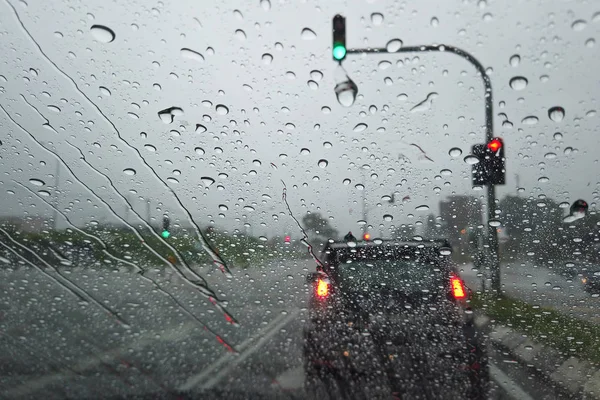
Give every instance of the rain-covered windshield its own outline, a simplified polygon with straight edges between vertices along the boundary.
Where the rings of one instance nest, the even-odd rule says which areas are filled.
[[[491,0],[397,2],[389,0],[307,1],[76,1],[1,0],[0,17],[0,398],[316,398],[512,398],[517,399],[600,398],[600,286],[597,274],[600,264],[598,150],[598,42],[600,38],[600,3],[551,0],[522,2]],[[355,249],[399,242],[412,255],[430,248],[428,256],[400,260],[392,256],[341,264],[341,276],[396,290],[443,286],[447,292],[424,305],[427,310],[445,310],[444,316],[396,305],[395,321],[382,314],[363,315],[340,301],[341,285],[322,249]],[[370,291],[374,304],[383,291]]]

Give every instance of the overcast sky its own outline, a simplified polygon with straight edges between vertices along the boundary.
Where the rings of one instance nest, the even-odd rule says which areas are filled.
[[[484,141],[483,85],[473,66],[450,53],[428,53],[349,56],[342,65],[358,86],[359,96],[351,108],[340,106],[334,93],[336,64],[331,58],[331,19],[337,12],[347,16],[347,47],[384,47],[389,40],[400,39],[405,45],[452,44],[472,53],[487,68],[493,83],[495,133],[506,141],[507,185],[499,189],[499,196],[517,192],[517,173],[523,196],[549,196],[560,202],[583,198],[593,203],[598,198],[598,86],[600,13],[594,2],[538,1],[421,1],[417,2],[355,1],[298,2],[257,0],[232,2],[163,1],[106,3],[102,1],[0,2],[0,55],[0,116],[0,199],[2,214],[52,215],[52,209],[17,183],[21,183],[64,212],[78,225],[96,221],[118,221],[107,204],[121,217],[138,223],[121,196],[128,197],[141,217],[146,217],[146,199],[150,199],[152,216],[160,218],[165,210],[188,226],[189,221],[168,185],[198,224],[214,223],[231,229],[250,223],[254,234],[287,233],[300,237],[282,203],[283,180],[293,212],[320,211],[341,231],[359,230],[362,193],[366,193],[370,222],[374,229],[418,221],[431,212],[438,215],[438,201],[452,194],[484,195],[470,187],[470,167],[463,160],[473,144]],[[551,121],[547,110],[558,105],[567,111],[562,121]],[[381,199],[394,192],[398,200],[393,206]],[[55,186],[56,162],[60,169],[59,193]],[[173,107],[172,115],[158,116],[159,111]],[[36,141],[44,144],[63,161],[43,149]],[[450,149],[459,148],[463,154],[452,157]],[[77,148],[82,151],[90,165],[83,161]]]

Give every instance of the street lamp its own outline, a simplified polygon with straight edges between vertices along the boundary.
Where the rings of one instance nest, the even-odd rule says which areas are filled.
[[[493,101],[491,80],[482,64],[471,54],[459,48],[449,45],[435,45],[403,46],[389,46],[385,48],[346,48],[345,38],[346,30],[344,16],[336,15],[333,19],[333,39],[334,59],[341,64],[346,55],[353,54],[380,54],[444,52],[454,54],[466,60],[473,65],[482,78],[484,93],[485,137],[485,144],[494,141],[493,118]],[[488,224],[488,242],[492,260],[492,289],[501,294],[498,240],[496,227]],[[495,184],[487,184],[487,207],[488,221],[495,219],[496,215],[496,205]],[[357,91],[357,86],[348,77],[347,83],[341,82],[336,84],[336,94],[338,98],[348,98],[342,93],[338,93],[338,88],[354,92],[353,99]],[[337,59],[335,50],[342,43],[345,51],[342,58]],[[341,104],[347,106],[352,104]],[[341,55],[341,51],[336,52]]]

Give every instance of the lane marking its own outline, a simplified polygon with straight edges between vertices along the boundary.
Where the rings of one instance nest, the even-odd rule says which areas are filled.
[[[245,351],[239,355],[230,363],[216,374],[212,379],[202,385],[202,389],[210,389],[221,381],[226,375],[230,373],[232,369],[245,360],[257,350],[263,346],[269,339],[279,332],[279,331],[299,314],[301,310],[297,309],[288,315],[268,332],[263,335],[250,347]]]
[[[499,368],[495,364],[490,361],[489,366],[490,373],[494,381],[511,397],[516,400],[534,400],[528,393],[524,391],[522,387],[515,382]]]
[[[208,367],[199,372],[198,374],[191,377],[185,383],[179,387],[179,390],[184,391],[190,390],[197,385],[210,374],[227,362],[237,357],[236,355],[229,353],[225,353]],[[235,346],[239,353],[242,353],[245,348],[254,340],[258,337],[262,335],[274,325],[278,323],[282,319],[286,317],[286,314],[281,314],[281,313],[271,321],[249,337],[243,342],[236,346]]]

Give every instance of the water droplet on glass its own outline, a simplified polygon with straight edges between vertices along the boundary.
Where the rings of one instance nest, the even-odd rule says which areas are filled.
[[[327,142],[327,141],[323,143],[323,147],[327,149],[332,148],[332,144],[331,142]]]
[[[304,28],[301,32],[301,38],[304,40],[312,40],[316,39],[317,35],[316,36],[315,32],[308,28]]]
[[[383,14],[379,13],[372,13],[371,16],[371,22],[372,22],[374,26],[378,26],[382,24],[384,20],[384,18]]]
[[[217,114],[222,115],[227,115],[229,112],[229,110],[226,106],[222,104],[218,104],[216,107]]]
[[[519,76],[517,76],[510,79],[509,84],[512,89],[518,91],[523,90],[527,87],[528,83],[528,81],[525,77]]]
[[[207,131],[207,129],[204,125],[200,124],[196,124],[195,132],[198,133],[203,133]]]
[[[356,184],[355,187],[355,189],[360,190],[364,190],[364,188],[365,188],[363,184]]]
[[[310,150],[306,148],[302,148],[300,151],[300,152],[301,155],[305,155],[310,154]]]
[[[109,89],[105,87],[101,86],[99,88],[101,94],[105,96],[111,96],[111,93]]]
[[[99,25],[94,25],[89,29],[94,39],[100,42],[105,43],[109,43],[114,41],[116,35],[111,29],[105,26]]]
[[[569,208],[570,206],[571,205],[567,202],[562,202],[559,204],[559,208]]]
[[[166,109],[165,109],[158,112],[159,117],[164,123],[169,124],[173,122],[175,116],[180,116],[184,114],[183,110],[181,108],[177,107],[171,107]]]
[[[396,52],[401,48],[403,44],[402,40],[398,39],[393,39],[389,41],[386,46],[386,50],[389,52]]]
[[[200,53],[196,51],[192,50],[188,48],[181,48],[180,53],[182,57],[188,59],[196,61],[201,62],[205,60],[204,56]]]
[[[336,84],[335,88],[334,90],[338,101],[343,107],[348,107],[352,106],[356,98],[358,91],[357,85],[348,77],[346,75],[346,80]]]
[[[415,208],[416,211],[424,211],[429,210],[429,206],[427,205],[420,205]]]
[[[556,122],[560,122],[564,119],[565,115],[565,111],[562,107],[557,106],[550,108],[548,111],[548,116],[552,121]]]
[[[437,27],[439,25],[439,21],[437,17],[432,17],[430,21],[430,25],[433,27]]]
[[[553,159],[557,157],[556,153],[550,152],[548,153],[547,153],[543,156],[547,159]]]
[[[62,110],[58,107],[53,105],[48,105],[47,108],[52,111],[55,112],[60,113],[61,111]]]
[[[538,177],[538,182],[542,183],[546,183],[549,182],[549,178],[547,177],[540,177],[539,179]]]
[[[156,152],[156,147],[150,144],[145,144],[144,146],[146,150],[152,152]]]
[[[584,20],[577,20],[572,23],[571,28],[575,31],[581,31],[585,29],[587,25],[587,22]]]
[[[227,211],[228,210],[228,206],[224,204],[220,204],[219,207],[219,209],[223,211]]]
[[[137,175],[136,174],[136,170],[135,170],[131,168],[127,168],[123,170],[123,173],[129,176]]]
[[[292,80],[296,78],[296,74],[292,71],[287,71],[285,74],[286,78],[290,79],[291,80]]]
[[[512,67],[518,67],[520,63],[521,59],[521,58],[518,54],[514,54],[516,55],[511,56],[509,62]]]
[[[591,48],[595,46],[595,40],[594,38],[590,38],[585,41],[585,46],[589,48]]]
[[[368,125],[364,123],[358,123],[353,129],[354,132],[361,132],[367,129]]]
[[[243,30],[239,29],[235,31],[235,37],[239,40],[243,41],[247,39],[245,32]]]
[[[448,247],[442,247],[439,249],[439,253],[442,255],[451,255],[452,251],[452,249]]]
[[[347,178],[343,180],[343,184],[345,185],[349,185],[351,182],[351,180]]]
[[[262,60],[265,65],[267,65],[271,64],[272,60],[273,60],[273,56],[269,53],[264,53],[262,56]]]
[[[323,74],[321,71],[317,70],[313,70],[310,72],[310,76],[313,80],[318,82],[319,81],[323,78]]]
[[[383,240],[379,238],[375,238],[374,240],[373,238],[373,243],[379,245],[383,243]]]
[[[45,197],[50,197],[50,195],[51,195],[49,191],[45,190],[39,190],[37,193],[42,196]]]
[[[313,90],[317,90],[319,87],[318,83],[312,80],[308,80],[307,83],[310,89]]]
[[[261,0],[260,3],[261,6],[263,10],[268,11],[270,10],[271,6],[270,0]]]
[[[521,122],[522,124],[527,125],[533,125],[537,124],[539,120],[538,117],[534,116],[528,116],[524,118],[523,118]]]
[[[493,227],[497,227],[501,225],[501,221],[496,219],[492,219],[488,221],[488,224]]]
[[[462,154],[462,150],[459,148],[455,147],[450,149],[449,154],[450,156],[455,158],[460,156]]]
[[[37,186],[44,186],[45,184],[45,182],[39,179],[32,178],[28,180],[32,185]]]
[[[200,155],[204,155],[205,153],[204,149],[200,148],[202,147],[197,147],[193,150],[195,150],[196,154]]]
[[[318,166],[322,168],[326,168],[328,165],[328,161],[324,159],[322,159],[318,161]]]
[[[566,147],[564,150],[564,154],[567,155],[569,155],[573,150],[573,148],[571,147]]]
[[[383,215],[383,217],[384,221],[388,221],[388,222],[393,220],[393,216],[390,214],[387,214]]]
[[[390,61],[384,60],[382,61],[380,61],[378,65],[379,69],[384,70],[388,68],[392,65]]]
[[[423,112],[429,110],[431,107],[434,99],[438,97],[438,93],[434,92],[432,92],[427,95],[425,99],[414,106],[410,109],[410,112]]]
[[[562,140],[563,136],[562,133],[559,132],[555,132],[553,136],[554,140]]]
[[[216,182],[215,181],[213,178],[209,177],[201,177],[201,180],[205,186],[205,187],[209,187]]]
[[[472,155],[469,155],[464,158],[464,162],[470,165],[473,165],[479,163],[480,161],[476,156]]]
[[[168,182],[178,184],[179,182],[176,178],[172,177],[168,177],[167,180]]]
[[[452,175],[452,171],[448,169],[442,169],[440,172],[441,175],[444,176],[450,176]]]

